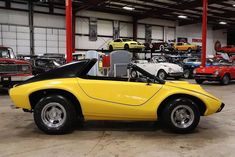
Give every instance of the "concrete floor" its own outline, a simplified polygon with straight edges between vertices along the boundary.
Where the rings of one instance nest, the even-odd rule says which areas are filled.
[[[0,157],[30,157],[35,156],[39,157],[46,156],[61,157],[74,156],[78,157],[82,156],[113,157],[147,157],[178,156],[182,157],[186,156],[219,157],[235,157],[235,82],[228,86],[221,86],[216,83],[210,83],[203,85],[203,88],[212,93],[223,100],[226,105],[225,109],[220,113],[207,117],[202,117],[199,125],[194,133],[186,135],[173,134],[162,130],[158,124],[139,122],[89,122],[81,129],[77,128],[72,134],[58,136],[46,135],[38,130],[33,121],[32,114],[28,113],[24,113],[20,110],[14,110],[10,108],[11,102],[8,95],[4,92],[0,93]]]

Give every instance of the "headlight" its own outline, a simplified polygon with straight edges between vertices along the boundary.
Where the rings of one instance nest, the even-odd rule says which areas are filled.
[[[25,72],[29,71],[29,66],[27,65],[23,65],[22,67],[22,71]]]
[[[218,70],[217,69],[214,73],[214,75],[219,75],[220,71]]]

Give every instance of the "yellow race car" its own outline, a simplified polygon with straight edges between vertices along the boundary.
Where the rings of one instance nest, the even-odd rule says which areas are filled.
[[[96,59],[90,60],[82,60],[68,64],[40,75],[36,76],[17,85],[10,90],[10,96],[15,105],[15,108],[22,108],[24,111],[33,112],[35,122],[39,129],[48,134],[63,134],[72,131],[75,124],[83,121],[96,120],[115,120],[138,121],[154,121],[159,120],[168,128],[178,133],[187,133],[193,131],[198,124],[201,116],[206,116],[214,113],[219,112],[223,109],[224,105],[219,99],[210,94],[205,91],[198,85],[185,82],[176,81],[166,82],[152,75],[134,64],[128,65],[129,71],[136,70],[144,77],[138,78],[118,78],[99,76],[92,76],[88,75],[90,70],[96,63]]]
[[[188,51],[186,52],[191,53],[192,51],[196,51],[198,48],[198,46],[194,44],[187,43],[181,42],[177,42],[179,43],[175,43],[174,46],[173,46],[176,51]]]
[[[141,49],[145,48],[144,44],[143,44],[139,42],[134,41],[130,39],[123,39],[119,38],[119,39],[114,40],[110,42],[109,41],[108,48],[110,52],[114,50],[121,49],[129,50],[130,49]]]

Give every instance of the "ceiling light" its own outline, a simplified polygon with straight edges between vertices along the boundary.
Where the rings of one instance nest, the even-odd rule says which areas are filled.
[[[184,15],[179,15],[178,18],[185,19],[189,18],[188,17]]]
[[[132,11],[136,8],[125,6],[122,8],[129,11]]]
[[[235,4],[233,4],[233,7],[235,7]]]
[[[227,23],[227,22],[222,21],[220,22],[219,23],[219,24],[224,25],[228,24]]]

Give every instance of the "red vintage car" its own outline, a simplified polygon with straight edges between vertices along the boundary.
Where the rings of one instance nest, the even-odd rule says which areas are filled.
[[[214,62],[212,66],[206,67],[201,67],[194,70],[194,75],[195,79],[198,84],[202,84],[205,81],[219,81],[222,85],[226,85],[230,83],[230,80],[235,80],[235,62],[229,62],[224,60],[221,60]]]
[[[0,86],[7,88],[8,88],[15,84],[19,82],[27,79],[30,77],[32,77],[32,68],[30,63],[26,61],[21,60],[17,60],[15,55],[12,49],[8,47],[0,47]]]
[[[225,46],[218,49],[218,52],[232,54],[230,53],[234,53],[235,55],[235,45],[227,45],[229,46]]]

